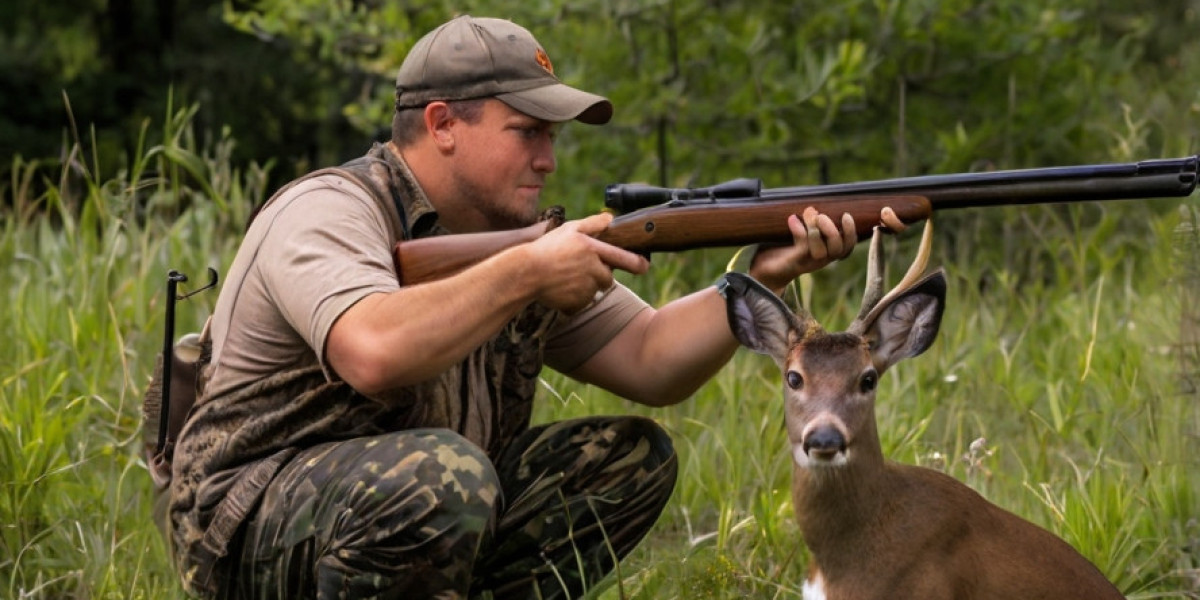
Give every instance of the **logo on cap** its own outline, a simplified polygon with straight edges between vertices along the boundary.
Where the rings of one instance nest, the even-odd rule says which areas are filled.
[[[536,60],[539,65],[550,74],[554,73],[552,64],[548,56],[544,50],[539,47],[536,51]]]

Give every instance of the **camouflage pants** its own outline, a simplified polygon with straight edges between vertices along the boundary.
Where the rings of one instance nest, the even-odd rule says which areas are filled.
[[[674,487],[678,463],[668,435],[652,421],[637,417],[598,417],[566,421],[532,428],[516,438],[494,462],[464,437],[445,429],[418,429],[324,444],[300,452],[275,476],[233,553],[232,577],[225,584],[225,596],[233,598],[573,598],[600,579],[645,536],[663,509]]]

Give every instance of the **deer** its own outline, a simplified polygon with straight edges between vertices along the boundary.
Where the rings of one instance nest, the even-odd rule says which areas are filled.
[[[867,266],[867,284],[860,312],[844,332],[827,333],[803,308],[794,313],[779,297],[747,275],[728,272],[718,286],[725,297],[730,328],[741,345],[774,359],[781,371],[784,390],[784,416],[793,465],[792,500],[800,531],[812,557],[802,590],[805,600],[908,598],[919,599],[1123,599],[1122,595],[1096,566],[1056,535],[994,504],[957,479],[933,469],[892,462],[883,456],[875,415],[875,397],[880,376],[894,363],[924,353],[936,339],[944,310],[947,284],[944,268],[924,276],[932,238],[932,225],[927,221],[917,256],[900,283],[884,295],[880,227],[872,235]]]

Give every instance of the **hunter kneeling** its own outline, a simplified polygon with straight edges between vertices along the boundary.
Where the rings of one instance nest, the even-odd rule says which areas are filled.
[[[266,598],[361,597],[462,598],[490,593],[495,598],[572,597],[599,580],[644,537],[660,514],[675,485],[677,460],[670,438],[653,420],[627,416],[602,416],[530,426],[531,407],[542,364],[637,402],[664,406],[682,401],[725,364],[738,348],[724,318],[725,302],[712,286],[654,309],[613,279],[614,268],[640,275],[649,268],[646,258],[595,239],[613,217],[604,214],[569,222],[443,279],[402,286],[393,265],[393,245],[409,239],[524,228],[537,223],[543,183],[556,168],[554,139],[563,122],[606,123],[614,112],[609,100],[560,83],[547,54],[528,31],[508,21],[463,16],[436,29],[417,43],[398,71],[392,139],[348,164],[311,173],[280,190],[257,213],[227,274],[210,324],[211,362],[200,367],[201,392],[173,447],[166,526],[179,572],[188,590],[204,597]],[[795,243],[758,250],[749,272],[777,293],[796,277],[848,255],[857,240],[853,217],[835,221],[812,212],[785,217]]]

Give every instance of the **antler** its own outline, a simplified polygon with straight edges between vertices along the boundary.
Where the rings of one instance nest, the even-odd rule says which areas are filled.
[[[869,249],[866,284],[861,308],[859,313],[846,331],[862,336],[868,326],[877,316],[875,310],[877,306],[886,305],[885,299],[889,299],[905,291],[919,280],[926,268],[931,253],[932,241],[932,219],[925,221],[923,232],[917,255],[902,279],[886,296],[883,292],[884,276],[884,259],[882,249],[882,227],[878,226],[874,228]]]

